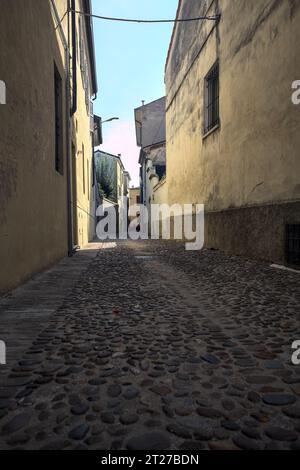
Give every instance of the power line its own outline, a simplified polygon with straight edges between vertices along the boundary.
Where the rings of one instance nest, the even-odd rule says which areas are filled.
[[[213,21],[217,21],[220,19],[221,15],[209,16],[204,16],[192,18],[179,19],[167,20],[153,20],[137,19],[121,18],[109,17],[92,14],[91,14],[76,10],[70,10],[72,13],[72,11],[78,14],[95,18],[108,21],[122,22],[139,23],[174,23],[187,22],[204,20]]]

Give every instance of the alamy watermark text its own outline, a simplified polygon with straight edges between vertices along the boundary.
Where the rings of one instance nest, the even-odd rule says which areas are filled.
[[[0,365],[5,365],[6,363],[6,345],[4,341],[0,340]]]
[[[185,248],[190,251],[201,250],[204,245],[204,204],[174,204],[170,206],[166,204],[151,204],[149,208],[143,205],[134,205],[129,208],[129,214],[127,213],[128,199],[125,195],[119,202],[118,210],[113,203],[105,201],[97,209],[96,214],[99,219],[96,229],[97,239],[104,240],[127,239],[136,240],[140,239],[145,240],[150,239],[154,240],[161,239],[168,240],[172,238],[176,240],[186,240]],[[128,225],[128,216],[129,215],[130,222]]]
[[[0,80],[0,104],[6,104],[6,86],[4,81]]]

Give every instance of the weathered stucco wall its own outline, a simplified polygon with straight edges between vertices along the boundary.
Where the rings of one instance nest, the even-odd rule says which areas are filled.
[[[167,107],[167,171],[169,203],[205,203],[207,213],[212,212],[216,215],[208,220],[206,243],[222,249],[230,246],[230,251],[234,250],[234,243],[224,244],[224,236],[233,237],[232,232],[220,233],[221,225],[216,222],[217,214],[228,209],[267,205],[275,205],[300,200],[300,160],[299,156],[300,138],[300,109],[291,103],[291,83],[299,77],[300,61],[299,49],[300,39],[300,2],[281,0],[222,0],[209,1],[183,0],[180,17],[200,16],[205,13],[212,15],[219,12],[223,15],[219,24],[210,21],[177,24],[166,69]],[[204,81],[207,74],[218,59],[220,70],[220,128],[203,139],[204,113]],[[247,218],[234,218],[236,235],[246,225],[251,229]],[[282,240],[285,220],[284,210],[273,210],[273,216],[281,212],[281,226],[280,236]],[[262,232],[258,237],[263,245],[270,244],[272,240],[263,239]],[[282,258],[283,252],[275,254],[267,250],[269,257]],[[246,244],[237,251],[248,253]],[[273,235],[275,247],[279,230]]]
[[[49,267],[68,253],[67,184],[66,93],[66,75],[65,52],[59,32],[56,28],[49,1],[24,0],[1,0],[0,27],[0,79],[6,83],[7,93],[7,104],[0,107],[0,292],[7,291],[35,273]],[[74,119],[74,134],[73,139],[76,153],[84,143],[86,156],[86,189],[92,180],[87,176],[92,170],[92,142],[89,127],[89,119],[85,105],[80,69],[78,75],[78,110]],[[54,61],[62,77],[63,107],[63,175],[55,170]],[[74,157],[74,166],[78,170],[73,178],[79,203],[84,210],[82,218],[78,213],[78,233],[81,229],[83,245],[92,235],[91,219],[88,215],[92,201],[91,186],[83,197],[82,180],[82,160]],[[55,0],[60,19],[64,16],[67,9],[67,0]],[[68,37],[67,16],[65,16],[62,25],[66,38]],[[77,217],[77,200],[73,199],[75,219]]]
[[[140,188],[130,188],[129,191],[129,206],[133,206],[134,205],[139,204],[139,202],[137,202],[137,198],[140,198]]]
[[[153,189],[153,203],[156,204],[163,204],[167,203],[168,199],[168,191],[167,182],[166,178],[163,178],[160,182],[159,181]]]
[[[95,237],[95,232],[94,192],[92,187],[93,165],[93,142],[90,127],[90,114],[89,109],[86,105],[84,83],[81,71],[79,35],[80,27],[79,22],[82,21],[85,52],[87,60],[89,66],[88,55],[88,51],[86,47],[87,39],[86,35],[85,22],[81,20],[85,17],[76,14],[77,40],[77,111],[73,118],[73,141],[76,148],[77,201],[76,205],[77,215],[77,231],[78,229],[77,241],[78,245],[82,247]],[[91,70],[88,66],[89,76],[89,94],[92,95],[91,88]],[[81,0],[76,0],[76,10],[82,11]]]
[[[64,51],[54,30],[49,1],[16,0],[12,2],[8,0],[2,0],[0,19],[0,77],[7,85],[7,104],[0,106],[0,278],[0,292],[10,289],[35,272],[43,269],[52,264],[67,253],[66,155],[64,151],[64,174],[62,175],[55,170],[54,123],[54,60],[63,79],[63,99],[65,99]],[[64,150],[66,144],[64,131]],[[65,130],[65,120],[63,124]]]

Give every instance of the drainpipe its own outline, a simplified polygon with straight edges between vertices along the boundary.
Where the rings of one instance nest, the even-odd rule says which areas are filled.
[[[72,184],[71,180],[72,176],[71,147],[71,121],[70,112],[71,108],[70,95],[70,52],[69,45],[62,27],[60,18],[54,0],[50,0],[54,17],[56,21],[59,33],[65,52],[66,83],[65,95],[66,111],[66,149],[67,171],[67,210],[68,226],[67,230],[68,238],[68,255],[72,256],[74,251],[73,230],[73,220],[72,197]]]

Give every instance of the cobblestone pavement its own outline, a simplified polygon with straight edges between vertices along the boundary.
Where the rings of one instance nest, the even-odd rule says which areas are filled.
[[[182,244],[171,242],[128,242],[106,245],[91,261],[74,287],[54,313],[50,315],[30,346],[13,366],[6,383],[0,389],[0,449],[134,449],[154,450],[243,449],[300,449],[300,367],[291,364],[291,343],[300,338],[299,306],[300,302],[300,275],[274,269],[265,264],[225,255],[216,251],[185,252]]]

